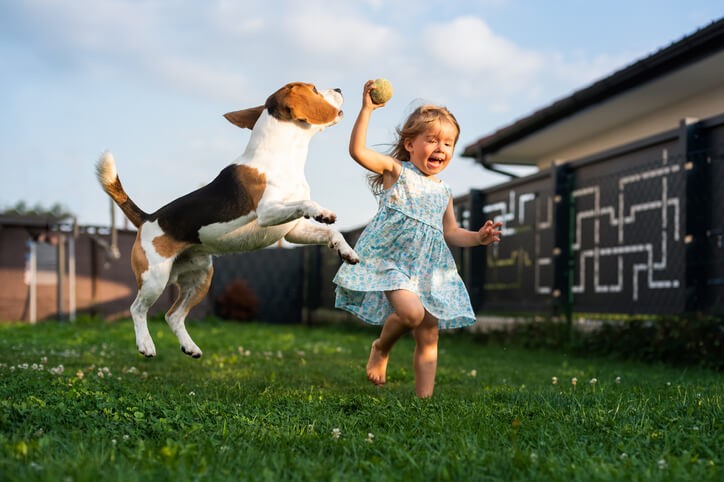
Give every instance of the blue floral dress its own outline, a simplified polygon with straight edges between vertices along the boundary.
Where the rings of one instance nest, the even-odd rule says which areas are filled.
[[[384,291],[405,289],[417,294],[428,312],[438,319],[439,328],[457,328],[475,323],[475,318],[465,286],[457,271],[453,257],[443,237],[442,219],[452,194],[451,189],[445,184],[426,177],[411,162],[403,162],[401,174],[395,184],[381,193],[378,198],[379,209],[358,240],[355,249],[361,260],[358,265],[342,264],[333,281],[337,285],[335,306],[351,313],[370,324],[382,324],[393,311]]]

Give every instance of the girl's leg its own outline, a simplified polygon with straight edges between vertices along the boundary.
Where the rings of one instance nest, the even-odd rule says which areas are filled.
[[[385,321],[379,338],[373,341],[366,370],[368,379],[376,385],[384,385],[386,381],[386,369],[391,349],[400,337],[410,330],[421,324],[425,314],[425,309],[416,294],[406,290],[395,290],[386,293],[394,311]]]
[[[438,320],[427,312],[425,312],[425,316],[421,324],[413,330],[413,334],[416,344],[413,361],[415,376],[416,393],[418,397],[423,398],[432,397],[434,388],[438,353],[438,339],[439,333],[438,324]]]

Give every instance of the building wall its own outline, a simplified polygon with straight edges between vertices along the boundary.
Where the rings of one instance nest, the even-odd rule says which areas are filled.
[[[109,258],[99,242],[109,242],[108,237],[85,233],[78,234],[75,243],[76,277],[76,316],[90,315],[110,319],[130,317],[130,308],[137,291],[135,278],[130,266],[130,254],[136,231],[120,230],[118,234],[118,242],[121,258],[116,260]],[[26,265],[29,254],[28,242],[32,237],[26,228],[3,226],[0,230],[0,287],[0,321],[30,321],[30,288],[26,278]],[[69,310],[69,295],[68,258],[66,249],[66,271],[63,277],[63,292],[64,302],[60,313],[58,307],[56,277],[47,271],[41,274],[37,290],[36,316],[38,321],[67,318]],[[175,287],[168,287],[151,310],[151,315],[163,313],[171,306],[175,292]],[[211,313],[211,302],[205,300],[190,313],[190,318],[202,318]],[[47,244],[43,249],[48,250]]]
[[[571,143],[562,149],[542,154],[536,161],[539,168],[547,168],[555,161],[565,161],[581,158],[596,153],[604,151],[612,147],[626,144],[657,133],[675,129],[683,118],[703,119],[715,116],[724,112],[724,84],[714,89],[673,104],[664,106],[619,125],[612,129],[599,133],[594,137]],[[606,115],[599,111],[596,115]],[[589,122],[582,119],[581,122]]]

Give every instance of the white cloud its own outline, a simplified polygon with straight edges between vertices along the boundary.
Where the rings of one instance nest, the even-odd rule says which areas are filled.
[[[399,47],[400,39],[389,27],[375,24],[366,20],[362,16],[335,11],[311,10],[305,7],[301,12],[290,14],[287,21],[290,42],[305,53],[304,54],[329,59],[342,59],[348,62],[369,62],[395,52]]]
[[[482,19],[474,17],[458,17],[450,22],[442,24],[428,26],[423,34],[426,48],[435,59],[455,70],[465,73],[482,73],[493,74],[497,76],[510,77],[525,75],[538,70],[543,64],[543,58],[539,53],[519,48],[512,42],[495,34],[492,30]]]

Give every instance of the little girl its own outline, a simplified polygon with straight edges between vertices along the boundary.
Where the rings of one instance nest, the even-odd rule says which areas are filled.
[[[353,159],[371,172],[370,184],[379,201],[379,211],[365,229],[354,248],[362,260],[356,265],[342,265],[334,279],[336,286],[336,307],[349,311],[367,323],[383,325],[380,337],[373,342],[367,366],[367,378],[376,385],[384,385],[390,351],[400,337],[411,329],[416,344],[413,361],[417,397],[429,397],[433,394],[437,361],[438,329],[462,327],[474,323],[475,318],[468,295],[448,246],[467,247],[486,245],[500,240],[502,223],[489,221],[476,232],[458,227],[454,214],[451,189],[436,177],[450,163],[459,134],[459,126],[454,116],[444,107],[424,105],[412,112],[398,133],[398,139],[389,156],[366,147],[366,136],[371,113],[381,105],[374,104],[369,96],[374,82],[368,81],[364,87],[362,106],[351,134],[349,151]]]

